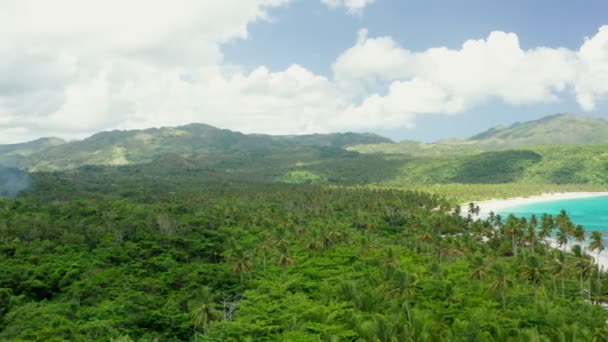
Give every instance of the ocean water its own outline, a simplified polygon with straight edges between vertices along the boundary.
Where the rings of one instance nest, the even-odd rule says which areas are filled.
[[[498,213],[504,217],[511,213],[517,216],[526,217],[530,217],[533,213],[539,218],[544,213],[556,215],[562,210],[566,210],[570,218],[575,224],[579,224],[584,226],[587,232],[598,230],[602,231],[606,239],[608,232],[608,196],[603,196],[599,197],[593,197],[574,199],[555,200],[515,206],[502,209]]]

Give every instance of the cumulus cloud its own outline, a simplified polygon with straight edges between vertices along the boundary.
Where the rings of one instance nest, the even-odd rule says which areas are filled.
[[[342,7],[346,8],[347,12],[352,15],[357,15],[361,14],[364,8],[369,5],[374,3],[376,0],[321,0],[321,2],[330,8],[338,8]]]
[[[484,39],[465,41],[458,50],[439,47],[421,51],[411,51],[400,46],[390,37],[371,37],[367,30],[361,30],[354,45],[335,58],[332,75],[318,75],[297,63],[283,70],[271,70],[262,65],[249,71],[223,61],[222,45],[236,39],[246,39],[251,22],[269,19],[268,9],[287,4],[287,0],[213,1],[183,0],[178,7],[168,0],[147,0],[88,2],[76,0],[37,1],[33,0],[2,0],[0,4],[0,105],[0,143],[18,142],[43,136],[81,138],[101,130],[170,126],[199,122],[242,131],[288,134],[384,128],[413,127],[417,116],[429,113],[459,113],[491,99],[499,99],[511,105],[553,102],[573,94],[583,109],[592,110],[599,98],[608,95],[608,26],[600,28],[597,34],[586,39],[578,50],[544,47],[522,49],[515,33],[492,32]],[[369,1],[326,1],[331,5],[361,8]]]
[[[516,34],[498,31],[490,33],[487,38],[479,40],[469,40],[463,43],[460,49],[434,48],[419,52],[410,51],[401,47],[390,37],[369,38],[366,30],[360,31],[356,44],[339,56],[333,66],[334,78],[338,84],[346,85],[352,90],[365,92],[379,84],[390,83],[389,93],[384,96],[372,95],[365,99],[358,109],[362,110],[373,104],[372,109],[379,116],[393,117],[399,111],[407,124],[415,114],[439,112],[456,113],[492,99],[499,99],[510,105],[535,104],[559,101],[568,91],[573,91],[581,107],[586,110],[593,110],[596,99],[608,94],[608,26],[603,26],[594,37],[588,38],[578,51],[561,48],[539,47],[527,50],[522,49]],[[404,95],[404,91],[395,90],[411,84],[418,84],[415,91],[409,88],[407,92],[414,92],[418,95],[412,98]],[[429,98],[437,102],[434,106],[425,106]]]

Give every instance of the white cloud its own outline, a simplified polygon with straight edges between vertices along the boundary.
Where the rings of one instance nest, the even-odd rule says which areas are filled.
[[[321,0],[322,3],[331,8],[338,8],[342,7],[346,8],[347,12],[352,15],[360,15],[365,7],[374,3],[376,0]]]
[[[414,127],[416,117],[428,113],[458,113],[491,99],[500,99],[508,104],[535,104],[556,101],[573,94],[585,110],[593,109],[598,99],[608,95],[608,25],[586,40],[578,50],[544,47],[522,50],[515,33],[493,32],[485,39],[466,41],[458,50],[439,47],[423,51],[410,51],[400,46],[390,37],[372,37],[362,29],[355,44],[338,56],[333,66],[333,76],[318,75],[296,63],[284,70],[270,70],[262,65],[249,72],[223,62],[222,44],[235,39],[246,39],[250,22],[268,19],[268,9],[286,4],[288,0],[212,1],[185,0],[176,6],[168,0],[148,0],[89,2],[77,0],[36,1],[32,0],[0,0],[0,97],[0,143],[15,142],[45,136],[80,138],[100,130],[144,128],[201,122],[241,131],[285,134],[406,127]],[[340,6],[356,3],[339,1]]]
[[[595,103],[599,97],[608,95],[608,26],[602,26],[594,37],[586,39],[578,52],[580,73],[576,76],[575,87],[577,99],[582,108],[586,110],[593,110],[595,107]]]
[[[595,36],[586,40],[578,52],[563,48],[540,47],[528,50],[521,48],[516,34],[498,31],[490,33],[486,39],[466,41],[458,50],[441,47],[415,52],[402,48],[390,37],[369,38],[366,30],[361,30],[356,44],[339,56],[333,68],[336,81],[349,89],[369,91],[371,83],[373,88],[384,82],[392,85],[386,96],[372,95],[362,102],[360,109],[366,108],[371,102],[378,116],[394,117],[395,107],[406,117],[410,118],[416,114],[437,112],[454,113],[462,111],[489,100],[497,98],[510,105],[535,104],[559,101],[572,90],[583,110],[592,110],[597,97],[608,95],[608,26],[603,26]],[[416,81],[419,85],[415,91],[418,97],[411,98],[405,97],[403,92],[394,91],[394,86]],[[425,106],[427,99],[442,94],[433,100],[438,101],[435,108]]]

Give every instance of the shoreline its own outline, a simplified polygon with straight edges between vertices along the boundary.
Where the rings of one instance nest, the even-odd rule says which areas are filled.
[[[497,212],[511,207],[542,202],[556,201],[560,200],[585,198],[594,197],[601,197],[608,196],[608,192],[562,192],[560,193],[544,193],[540,195],[525,197],[519,197],[503,199],[494,199],[474,202],[480,209],[479,217],[486,217],[490,212]],[[461,204],[464,210],[469,203]]]
[[[480,209],[478,217],[483,218],[487,217],[491,211],[495,213],[509,208],[521,205],[562,200],[569,199],[573,199],[608,196],[608,192],[563,192],[561,193],[546,193],[539,195],[527,197],[519,197],[503,199],[494,199],[474,202]],[[596,263],[604,270],[608,269],[608,250],[603,251],[598,258],[598,254],[587,250],[587,241],[583,241],[582,246],[587,254],[592,256]],[[557,249],[561,249],[552,237],[548,240],[551,247]],[[569,251],[573,243],[566,244],[566,250]],[[461,204],[462,210],[466,210],[468,203],[466,204]]]

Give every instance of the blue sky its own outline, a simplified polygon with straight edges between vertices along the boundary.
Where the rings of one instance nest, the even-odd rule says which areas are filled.
[[[467,137],[493,126],[534,119],[562,111],[608,117],[608,4],[604,1],[492,1],[470,0],[451,1],[343,0],[181,0],[178,4],[171,0],[112,0],[85,2],[74,0],[0,0],[0,125],[0,143],[13,143],[48,136],[79,140],[99,131],[185,125],[196,121],[247,133],[296,134],[354,131],[376,132],[397,139],[431,140]]]
[[[586,37],[593,36],[601,25],[608,24],[608,2],[600,0],[580,1],[523,0],[501,1],[467,0],[456,1],[436,0],[409,1],[399,0],[379,0],[365,8],[361,15],[351,15],[340,9],[329,10],[319,2],[299,0],[286,7],[272,11],[273,22],[260,22],[251,25],[249,39],[231,42],[224,47],[225,57],[227,61],[253,68],[259,65],[265,65],[274,70],[286,69],[291,64],[298,63],[317,73],[331,76],[331,66],[337,56],[352,45],[359,29],[366,28],[375,36],[390,36],[402,46],[415,51],[441,46],[457,49],[465,40],[485,38],[489,32],[498,30],[517,33],[522,48],[529,49],[540,46],[559,47],[578,49]],[[440,114],[418,117],[415,128],[377,129],[372,131],[397,139],[413,139],[429,141],[451,137],[467,137],[493,126],[534,119],[560,112],[571,112],[608,118],[608,105],[605,101],[593,111],[582,111],[572,96],[566,96],[559,103],[549,104],[513,106],[497,100],[458,114],[448,116]]]

